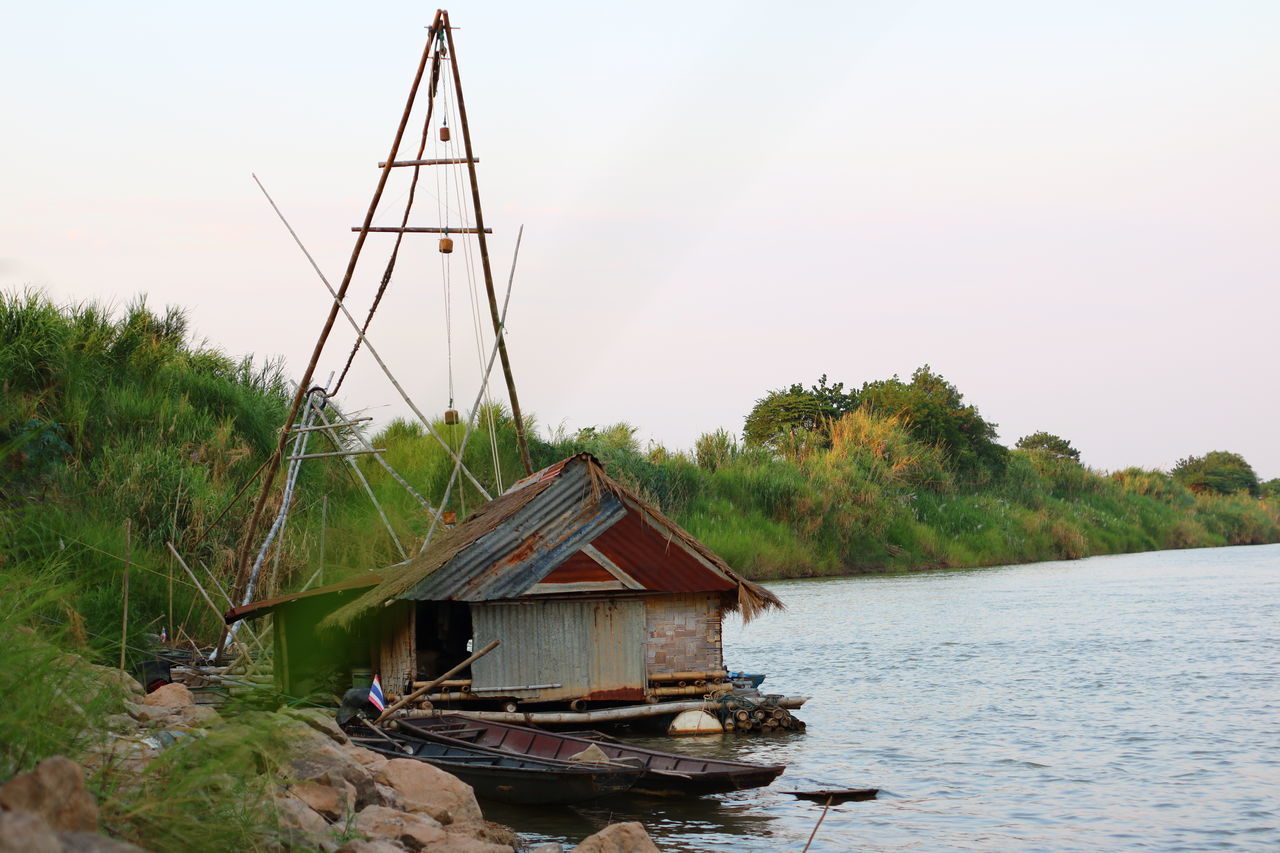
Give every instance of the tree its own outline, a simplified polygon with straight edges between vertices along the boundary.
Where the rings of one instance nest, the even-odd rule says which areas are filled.
[[[1200,493],[1232,494],[1243,491],[1255,496],[1260,493],[1260,485],[1256,473],[1243,457],[1235,453],[1224,451],[1212,451],[1201,457],[1193,456],[1178,460],[1171,472],[1172,476],[1191,490]]]
[[[996,424],[983,419],[975,407],[964,403],[963,396],[956,387],[937,374],[926,364],[913,372],[910,383],[904,382],[898,377],[864,384],[858,393],[859,406],[887,415],[903,414],[908,429],[917,439],[937,446],[947,453],[951,467],[958,476],[973,483],[982,483],[1002,474],[1007,464],[1008,450],[996,442]]]
[[[1280,478],[1274,478],[1260,483],[1260,496],[1266,498],[1280,500]]]
[[[816,384],[807,389],[798,383],[783,389],[772,391],[756,402],[746,419],[744,430],[745,443],[749,446],[762,446],[778,450],[785,439],[804,433],[824,433],[827,422],[857,408],[857,396],[855,392],[843,392],[844,384],[827,385],[828,378],[824,373]]]
[[[1041,452],[1058,459],[1068,459],[1080,463],[1080,452],[1072,446],[1069,441],[1059,436],[1044,431],[1040,431],[1020,438],[1015,444],[1018,449]]]

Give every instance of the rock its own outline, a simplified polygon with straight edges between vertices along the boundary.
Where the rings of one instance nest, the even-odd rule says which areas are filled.
[[[346,843],[335,853],[403,853],[407,849],[398,843],[381,840],[357,840]]]
[[[585,839],[569,853],[658,853],[658,849],[639,821],[612,824]]]
[[[221,717],[215,708],[208,706],[193,704],[177,708],[171,715],[170,723],[190,727],[207,727],[220,721]]]
[[[514,848],[507,845],[498,844],[478,839],[459,833],[449,833],[445,841],[429,845],[424,848],[425,853],[514,853]]]
[[[142,698],[143,705],[150,706],[161,706],[173,708],[184,707],[194,704],[194,698],[187,686],[178,682],[173,682],[162,686]]]
[[[0,853],[61,853],[62,844],[48,823],[38,814],[27,811],[0,812]]]
[[[411,850],[419,850],[433,843],[447,841],[448,837],[440,823],[424,815],[405,813],[382,806],[369,806],[360,811],[356,818],[355,829],[375,840],[390,840],[398,842]]]
[[[347,754],[371,771],[384,765],[388,759],[383,755],[372,750],[352,745],[346,748]]]
[[[105,744],[91,746],[85,758],[85,763],[92,771],[109,766],[115,771],[135,775],[141,772],[149,762],[159,754],[159,750],[139,739],[124,737],[117,737]]]
[[[292,720],[292,727],[288,733],[292,745],[293,755],[284,769],[284,775],[293,782],[313,782],[339,787],[343,779],[355,788],[358,807],[383,804],[373,777],[368,770],[327,737],[299,722]]]
[[[509,827],[486,820],[478,823],[454,826],[449,826],[446,830],[452,834],[457,833],[470,835],[471,837],[497,845],[514,848],[520,846],[520,839],[517,833]]]
[[[304,723],[313,729],[329,737],[337,743],[345,745],[350,743],[350,739],[338,725],[332,713],[322,709],[288,709],[283,712],[286,716]]]
[[[127,714],[112,714],[104,717],[104,725],[107,730],[114,732],[122,732],[127,731],[135,727],[136,720]]]
[[[564,853],[564,846],[558,842],[548,842],[528,849],[526,853]]]
[[[140,705],[129,707],[128,714],[141,723],[164,723],[179,710],[175,707],[162,705]]]
[[[355,788],[348,782],[340,779],[340,785],[321,784],[316,782],[302,782],[292,785],[289,790],[290,794],[323,817],[330,821],[343,820],[355,807],[356,795]]]
[[[382,799],[382,804],[389,807],[403,810],[403,799],[399,792],[389,786],[380,783],[376,783],[377,789]],[[430,815],[435,819],[440,820],[434,815]]]
[[[0,805],[11,810],[22,810],[38,813],[54,831],[93,831],[97,830],[98,806],[85,787],[83,767],[64,756],[54,756],[41,761],[33,771],[16,775],[0,786]]]
[[[287,828],[295,829],[310,834],[320,834],[328,832],[329,824],[318,812],[314,810],[304,801],[292,795],[276,796],[276,803],[281,825]]]
[[[84,832],[65,832],[58,835],[63,853],[147,853],[143,848],[96,833]]]
[[[377,779],[400,793],[405,811],[430,815],[442,823],[477,823],[484,820],[471,786],[446,772],[414,759],[392,759],[374,773]]]
[[[97,679],[119,687],[127,693],[141,697],[145,692],[144,687],[137,680],[116,668],[108,667],[92,664],[83,664],[94,673]]]

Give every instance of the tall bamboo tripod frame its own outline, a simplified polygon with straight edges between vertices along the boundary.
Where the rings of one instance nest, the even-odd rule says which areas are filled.
[[[475,228],[449,230],[459,233],[473,233],[477,239],[490,315],[509,396],[520,455],[526,475],[532,473],[525,428],[504,337],[494,285],[473,151],[454,40],[447,10],[436,11],[387,159],[380,166],[380,175],[362,224],[354,229],[357,235],[344,275],[303,375],[299,381],[277,445],[262,473],[262,485],[249,522],[243,534],[237,556],[236,595],[240,594],[247,580],[256,535],[300,407],[312,385],[315,371],[350,285],[368,235],[375,232],[436,233],[441,229],[411,228],[374,228],[372,224],[392,169],[403,166],[444,165],[450,161],[396,161],[427,68],[432,67],[432,84],[437,82],[439,68],[443,62],[450,62],[472,199]],[[433,85],[429,97],[436,96]]]

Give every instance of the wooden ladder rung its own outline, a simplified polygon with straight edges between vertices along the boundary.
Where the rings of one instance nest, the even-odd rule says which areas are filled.
[[[470,159],[464,158],[446,158],[444,159],[423,159],[392,161],[389,166],[394,167],[425,166],[440,165],[449,165],[475,163],[480,163],[479,158]],[[378,164],[379,168],[385,168],[389,165],[385,161]]]
[[[416,227],[370,227],[366,230],[370,233],[429,233],[452,234],[474,234],[479,233],[478,229],[472,228]],[[365,230],[358,226],[353,226],[350,231],[357,232]],[[488,234],[493,232],[491,228],[485,228],[484,233]]]

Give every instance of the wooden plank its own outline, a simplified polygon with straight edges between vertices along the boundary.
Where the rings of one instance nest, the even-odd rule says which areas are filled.
[[[480,162],[478,157],[474,159],[460,158],[445,158],[441,159],[415,159],[395,161],[391,162],[391,167],[398,167],[419,166],[467,164]],[[379,168],[386,168],[388,164],[385,161],[378,164]]]
[[[451,234],[474,234],[481,233],[477,228],[446,227],[402,227],[382,226],[363,228],[359,226],[354,226],[350,229],[354,232],[381,233],[428,233]],[[483,233],[487,234],[492,233],[492,228],[485,228]]]

